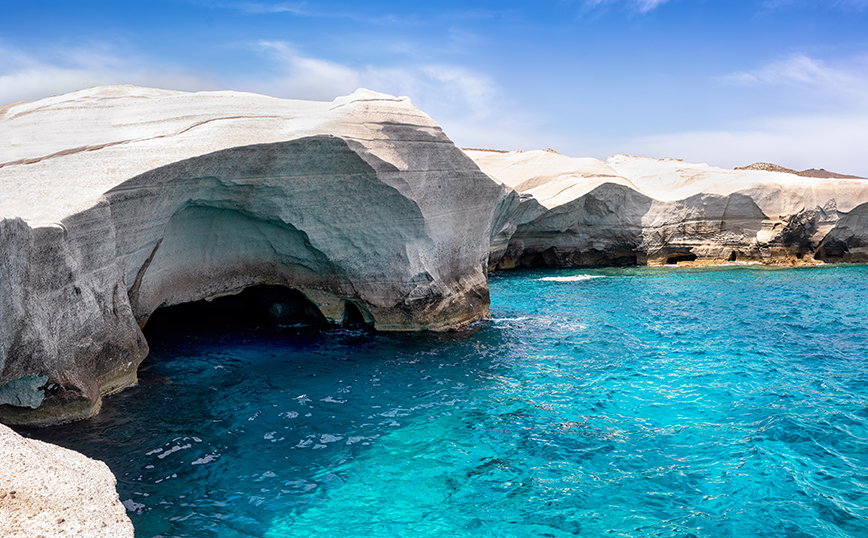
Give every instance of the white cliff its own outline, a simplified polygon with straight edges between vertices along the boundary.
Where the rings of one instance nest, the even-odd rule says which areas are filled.
[[[86,417],[98,412],[101,397],[131,384],[148,348],[140,329],[157,308],[233,294],[256,285],[284,286],[301,292],[327,319],[338,322],[352,312],[380,330],[450,329],[488,316],[486,269],[494,211],[509,189],[490,180],[429,118],[404,99],[362,90],[331,102],[304,102],[236,92],[189,93],[125,86],[94,88],[39,101],[0,107],[0,344],[0,419],[8,423],[51,424]]]
[[[727,170],[703,164],[686,163],[676,159],[653,159],[619,155],[604,161],[566,157],[550,151],[508,152],[465,150],[485,172],[520,193],[522,199],[510,210],[514,232],[505,244],[492,249],[491,265],[507,269],[516,265],[576,265],[696,263],[751,262],[786,264],[868,261],[868,180],[853,178],[819,178],[766,170]]]

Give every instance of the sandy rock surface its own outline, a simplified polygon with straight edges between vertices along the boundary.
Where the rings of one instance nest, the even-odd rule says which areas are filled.
[[[603,160],[565,157],[551,151],[509,152],[469,150],[465,151],[489,176],[517,190],[519,197],[509,211],[514,232],[492,248],[491,266],[505,268],[521,265],[578,265],[704,263],[750,262],[784,264],[868,261],[868,180],[856,178],[819,178],[766,170],[730,170],[672,159],[654,159],[620,155]]]
[[[24,438],[5,426],[0,425],[0,496],[0,536],[7,538],[65,537],[92,538],[120,538],[133,536],[133,526],[116,492],[116,481],[106,464],[88,458],[74,451],[39,441]]]

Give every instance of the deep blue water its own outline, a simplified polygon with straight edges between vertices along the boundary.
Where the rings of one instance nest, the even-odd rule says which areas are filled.
[[[248,537],[493,536],[766,537],[868,537],[868,266],[845,266],[810,269],[726,268],[698,269],[612,269],[498,273],[491,276],[492,319],[461,333],[392,335],[300,329],[203,333],[160,341],[142,367],[139,386],[107,399],[102,413],[92,420],[36,434],[106,461],[118,477],[118,489],[140,536]]]

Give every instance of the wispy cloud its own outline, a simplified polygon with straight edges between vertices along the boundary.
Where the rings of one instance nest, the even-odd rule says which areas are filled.
[[[589,10],[607,5],[622,4],[626,5],[629,9],[643,13],[647,13],[672,0],[585,0],[584,5],[585,10]]]
[[[230,4],[234,7],[244,12],[252,14],[283,13],[305,14],[304,6],[304,2],[291,3],[262,3],[250,2],[244,3]]]
[[[857,77],[850,73],[829,67],[822,62],[801,54],[796,54],[752,71],[735,72],[724,79],[737,84],[746,85],[769,84],[792,84],[812,86],[820,84],[853,83],[857,81]]]
[[[723,82],[748,88],[767,88],[793,92],[805,92],[815,99],[820,98],[824,102],[836,102],[843,107],[857,108],[868,107],[868,57],[858,57],[839,62],[834,65],[802,54],[795,54],[753,70],[733,73],[721,78]]]
[[[704,162],[717,166],[731,168],[758,162],[770,162],[794,169],[821,168],[838,172],[868,177],[868,162],[864,157],[865,140],[868,140],[868,113],[861,112],[853,115],[832,117],[826,115],[770,118],[753,121],[742,129],[730,130],[716,130],[677,133],[645,137],[622,143],[617,151],[653,157],[677,157],[692,162]]]
[[[640,12],[648,12],[669,1],[670,0],[634,0]]]
[[[303,55],[288,43],[261,41],[256,46],[270,54],[278,63],[283,74],[272,80],[262,81],[258,86],[258,90],[268,94],[286,97],[323,100],[350,93],[359,87],[363,87],[389,94],[410,96],[416,104],[431,114],[457,115],[481,118],[488,116],[499,97],[496,85],[489,77],[460,66],[444,64],[414,64],[407,66],[375,66],[353,67]]]
[[[42,51],[38,53],[26,53],[16,48],[0,45],[0,104],[37,99],[99,85],[132,84],[182,90],[218,89],[220,85],[216,77],[176,67],[162,65],[158,66],[116,50],[112,45],[94,44],[77,48],[60,48]]]
[[[201,2],[211,8],[219,8],[235,10],[248,15],[289,14],[302,17],[333,19],[347,19],[375,25],[392,25],[399,24],[403,25],[418,24],[420,20],[413,15],[407,16],[402,16],[392,13],[372,14],[373,10],[361,9],[357,11],[343,9],[331,10],[313,7],[309,2],[274,2],[210,1]]]
[[[17,48],[0,45],[0,104],[37,99],[99,85],[133,84],[191,91],[229,89],[257,92],[280,97],[317,100],[330,100],[340,95],[346,95],[361,87],[396,95],[408,95],[421,107],[435,117],[439,114],[467,118],[483,118],[489,116],[500,96],[496,84],[489,77],[461,66],[438,63],[415,62],[400,66],[378,65],[352,66],[303,54],[286,42],[272,41],[258,41],[254,50],[270,55],[277,67],[274,75],[255,78],[229,78],[162,65],[158,67],[146,61],[125,53],[109,45],[97,44],[76,49],[57,48],[34,52],[24,52]]]
[[[753,117],[732,120],[729,127],[696,131],[678,132],[641,137],[624,142],[622,151],[655,157],[675,157],[727,167],[742,166],[757,161],[768,161],[792,168],[820,167],[842,172],[868,176],[868,162],[865,158],[865,142],[868,138],[868,57],[853,57],[830,62],[795,53],[752,70],[740,71],[721,77],[720,81],[743,92],[738,94],[740,100],[771,104],[768,109],[755,107]],[[786,107],[776,106],[783,101],[790,104]]]
[[[361,76],[358,71],[331,61],[302,56],[285,42],[260,41],[257,46],[272,55],[279,63],[283,74],[272,80],[262,81],[262,91],[273,95],[303,99],[324,100],[351,93],[361,85]]]
[[[761,5],[763,9],[766,13],[782,10],[788,8],[811,7],[827,8],[838,9],[846,11],[859,11],[868,8],[868,0],[764,0]]]

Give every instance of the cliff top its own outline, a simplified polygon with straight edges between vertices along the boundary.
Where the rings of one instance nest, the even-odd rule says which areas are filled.
[[[817,169],[813,168],[801,171],[794,170],[770,163],[758,162],[745,167],[736,167],[735,170],[757,170],[777,172],[788,173],[804,177],[823,178],[827,179],[831,178],[836,179],[866,179],[859,176],[841,174],[827,171],[823,169]]]
[[[395,97],[362,89],[330,102],[319,102],[281,99],[249,93],[226,91],[192,93],[131,86],[104,86],[86,89],[33,102],[17,103],[0,108],[0,193],[0,217],[21,217],[33,224],[51,223],[96,204],[104,193],[128,179],[166,164],[233,147],[291,140],[309,136],[329,134],[355,140],[400,169],[404,164],[388,145],[377,142],[387,138],[383,126],[395,123],[411,124],[442,137],[440,127],[429,117],[414,107],[406,97]]]
[[[727,195],[738,192],[760,197],[759,203],[767,212],[783,214],[794,207],[823,205],[830,199],[835,199],[839,210],[849,211],[868,187],[868,180],[852,177],[828,177],[794,173],[775,169],[745,169],[729,170],[702,163],[690,163],[674,158],[657,159],[627,155],[615,155],[605,161],[589,158],[574,158],[544,151],[500,153],[468,149],[467,154],[490,176],[520,192],[530,194],[545,207],[550,208],[566,203],[587,193],[604,183],[613,183],[626,186],[657,200],[666,201],[682,200],[698,194],[714,194]],[[775,195],[757,194],[758,189]]]

